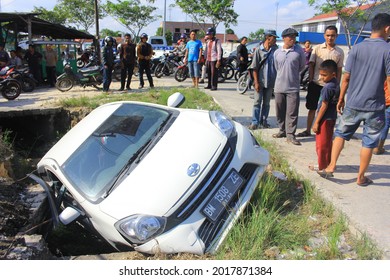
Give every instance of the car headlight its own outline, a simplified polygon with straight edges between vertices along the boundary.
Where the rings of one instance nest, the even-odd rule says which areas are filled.
[[[236,132],[235,127],[231,119],[228,117],[223,113],[219,111],[210,111],[209,113],[211,122],[228,138],[236,135]]]
[[[166,223],[166,218],[147,215],[134,215],[118,221],[115,225],[116,229],[123,235],[133,243],[144,243],[158,235],[164,230]]]

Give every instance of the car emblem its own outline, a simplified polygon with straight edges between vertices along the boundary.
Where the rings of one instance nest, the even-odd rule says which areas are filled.
[[[187,175],[191,177],[193,177],[197,175],[199,173],[200,169],[200,165],[196,163],[194,163],[190,165],[187,170]]]

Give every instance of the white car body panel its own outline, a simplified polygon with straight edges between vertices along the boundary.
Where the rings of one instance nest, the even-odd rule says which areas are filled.
[[[80,194],[63,173],[60,167],[75,150],[124,102],[116,102],[101,106],[93,111],[61,139],[44,157],[38,164],[39,170],[48,169],[65,185],[74,198],[88,215],[90,222],[100,234],[104,238],[114,246],[121,244],[134,247],[135,250],[149,254],[186,252],[198,254],[203,254],[207,250],[212,253],[216,251],[239,216],[249,201],[269,161],[269,155],[267,151],[255,144],[252,136],[248,129],[235,122],[237,137],[234,154],[215,185],[211,185],[212,189],[203,200],[199,202],[186,218],[179,224],[142,244],[130,244],[113,225],[120,220],[136,214],[144,214],[162,217],[169,217],[191,197],[198,190],[199,184],[207,178],[227,144],[228,139],[210,120],[209,112],[200,110],[173,109],[180,111],[179,115],[163,136],[151,150],[145,154],[139,163],[123,181],[107,196],[98,201],[90,201]],[[240,171],[245,164],[253,164],[257,167],[249,179],[239,198],[238,202],[227,217],[223,227],[219,229],[211,244],[205,245],[200,235],[199,231],[203,224],[208,221],[202,209],[232,169]],[[187,174],[188,167],[194,163],[200,164],[200,172],[192,177]],[[167,107],[151,104],[146,104],[152,107],[165,108]],[[145,104],[137,102],[127,102],[130,103]]]

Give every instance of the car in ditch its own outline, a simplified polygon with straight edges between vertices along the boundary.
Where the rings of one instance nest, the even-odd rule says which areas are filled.
[[[66,225],[76,221],[92,230],[119,251],[134,250],[148,254],[185,252],[197,254],[215,253],[250,200],[269,162],[269,153],[261,147],[247,128],[229,118],[223,112],[178,108],[185,98],[178,92],[168,98],[168,106],[138,102],[123,101],[106,104],[96,108],[60,139],[37,164],[37,174],[29,175],[45,189],[48,194],[54,227],[60,223]]]

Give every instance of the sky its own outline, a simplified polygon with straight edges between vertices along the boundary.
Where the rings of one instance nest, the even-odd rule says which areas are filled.
[[[248,36],[250,32],[254,32],[261,28],[266,29],[275,29],[279,35],[285,28],[292,26],[290,25],[297,23],[314,16],[315,10],[307,4],[308,0],[235,0],[234,9],[239,16],[237,26],[230,26],[239,37]],[[166,1],[166,21],[191,21],[191,18],[185,14],[177,7],[173,8],[169,6],[175,2],[174,0],[156,0],[154,5],[158,8],[155,13],[161,16],[161,20],[152,23],[141,31],[153,36],[163,19],[164,11],[164,1]],[[0,4],[1,12],[28,12],[32,11],[34,7],[43,7],[51,11],[58,1],[52,0],[0,0]],[[100,30],[106,28],[116,31],[122,31],[127,32],[126,29],[112,18],[106,18],[99,21]],[[224,33],[224,27],[219,25],[217,29],[217,33]],[[93,26],[89,32],[94,35],[95,31]],[[99,0],[105,4],[105,0]],[[115,2],[115,0],[110,1]]]

